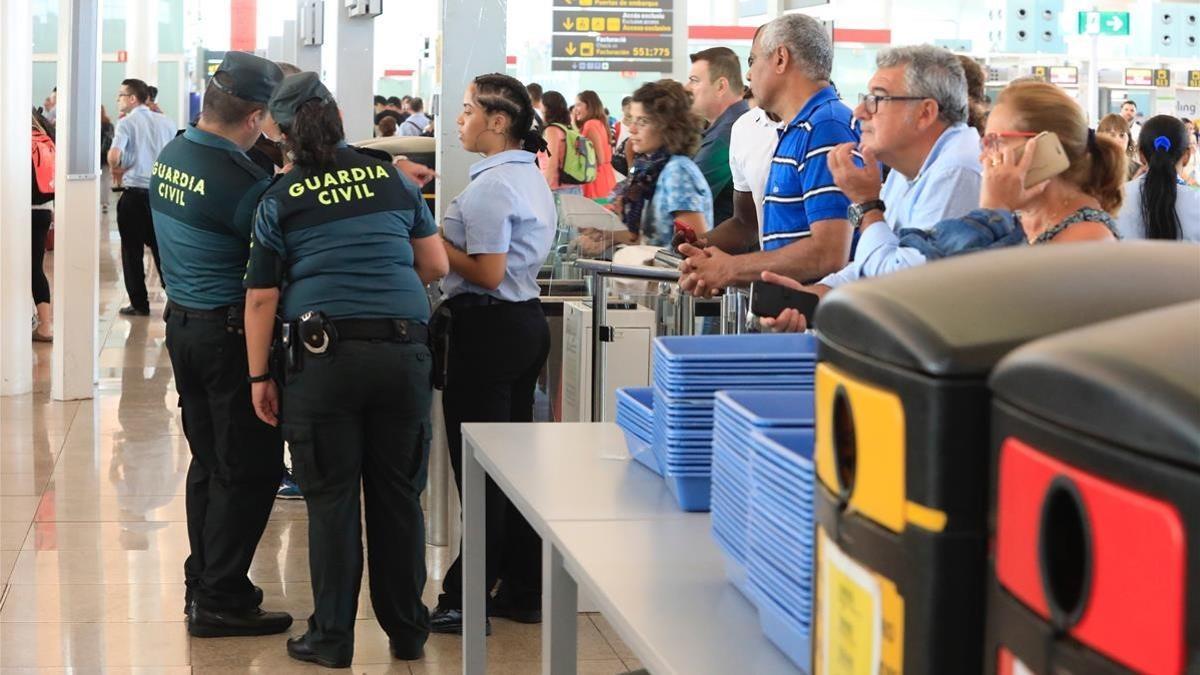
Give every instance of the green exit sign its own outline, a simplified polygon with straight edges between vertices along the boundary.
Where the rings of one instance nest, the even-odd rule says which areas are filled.
[[[1124,36],[1130,34],[1130,14],[1126,12],[1107,12],[1090,11],[1078,13],[1078,34],[1086,35]]]

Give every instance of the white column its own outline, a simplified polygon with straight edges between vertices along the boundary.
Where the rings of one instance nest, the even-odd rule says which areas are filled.
[[[31,163],[29,146],[26,140],[30,133],[30,112],[32,105],[32,14],[28,2],[0,2],[0,26],[4,26],[4,37],[0,42],[0,85],[5,93],[0,99],[0,136],[7,141],[0,144],[0,171],[7,179],[0,182],[0,395],[14,395],[32,391],[33,354],[31,339],[31,223],[29,178]]]
[[[673,4],[673,17],[672,54],[673,72],[668,75],[676,81],[686,83],[690,69],[690,61],[688,43],[688,5],[687,0],[676,0]]]
[[[126,50],[128,54],[128,61],[126,67],[126,77],[141,79],[151,85],[156,85],[158,80],[158,1],[153,1],[127,2],[126,21]]]
[[[506,57],[507,3],[490,0],[441,0],[439,35],[434,51],[438,59],[434,89],[439,94],[436,125],[437,169],[440,175],[437,186],[438,219],[452,199],[460,193],[469,182],[468,169],[479,157],[463,150],[457,136],[456,118],[462,109],[463,94],[468,86],[477,75],[506,71]]]
[[[58,121],[55,212],[56,234],[53,305],[55,332],[53,351],[51,395],[55,400],[91,399],[97,375],[97,345],[99,290],[100,183],[99,179],[100,0],[59,0]]]
[[[372,138],[373,132],[373,109],[371,103],[374,92],[373,80],[374,20],[371,16],[350,17],[343,1],[327,1],[325,2],[324,41],[321,50],[321,79],[339,101],[347,142]]]
[[[314,13],[310,0],[297,0],[296,41],[296,51],[294,63],[303,71],[321,73],[321,46],[305,45],[302,39],[300,30],[301,26],[307,25],[310,20],[309,14]]]
[[[282,51],[281,60],[285,62],[297,65],[297,53],[298,47],[297,22],[294,20],[286,20],[283,22],[282,45]]]

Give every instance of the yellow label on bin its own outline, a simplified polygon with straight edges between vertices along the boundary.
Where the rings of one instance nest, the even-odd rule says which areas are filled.
[[[818,528],[818,588],[814,659],[817,673],[825,675],[898,675],[902,674],[904,605],[894,583],[861,565],[841,550],[826,534],[823,528]]]

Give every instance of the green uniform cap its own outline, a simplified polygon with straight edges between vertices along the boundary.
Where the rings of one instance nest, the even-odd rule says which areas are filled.
[[[226,55],[214,74],[211,85],[232,96],[250,102],[266,104],[284,78],[281,68],[274,62],[247,52],[229,51]]]
[[[268,104],[268,109],[275,122],[283,127],[289,127],[294,120],[296,111],[305,103],[315,99],[324,102],[333,101],[333,96],[321,82],[318,75],[313,72],[302,72],[285,77]]]

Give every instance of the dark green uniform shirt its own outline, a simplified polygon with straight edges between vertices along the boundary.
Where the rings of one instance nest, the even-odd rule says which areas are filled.
[[[197,309],[209,309],[243,303],[245,295],[242,280],[249,254],[253,213],[259,197],[269,183],[269,176],[232,142],[220,136],[190,127],[162,150],[153,166],[150,188],[150,204],[169,298],[180,305]]]
[[[427,321],[430,309],[424,287],[415,270],[411,240],[435,235],[437,228],[417,186],[399,174],[393,166],[344,145],[337,150],[335,167],[328,170],[302,170],[298,168],[278,177],[265,192],[255,214],[254,239],[244,285],[248,288],[284,286],[281,314],[291,321],[308,310],[320,310],[331,318],[395,318]]]

